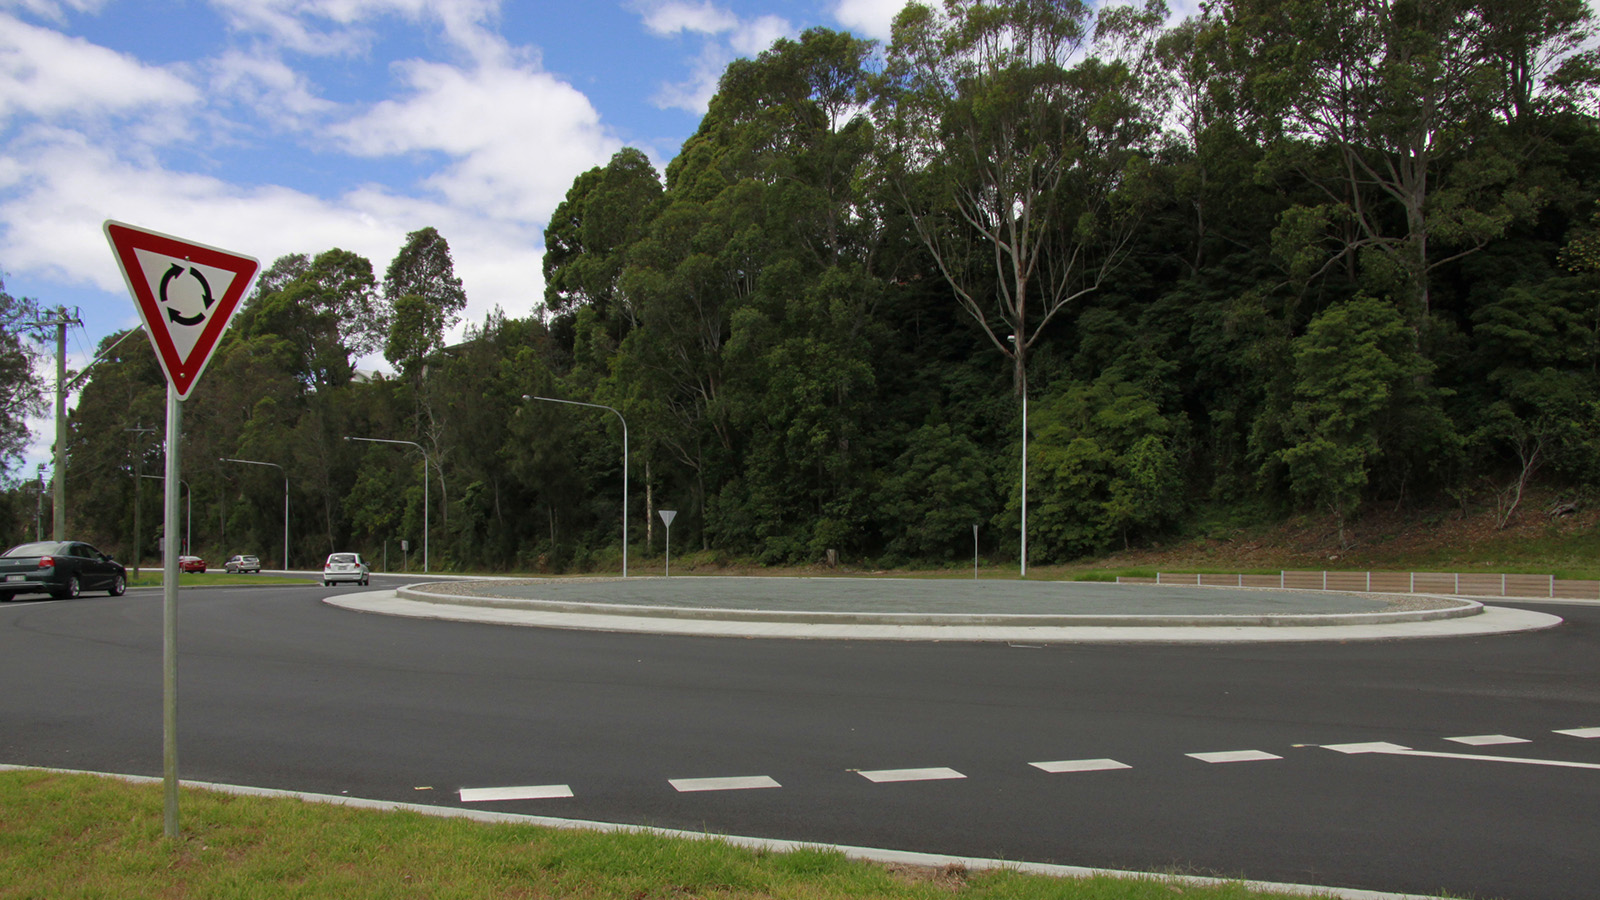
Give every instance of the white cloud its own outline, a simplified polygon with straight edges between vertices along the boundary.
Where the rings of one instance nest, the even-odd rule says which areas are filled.
[[[836,21],[845,28],[858,36],[876,39],[886,44],[890,40],[893,20],[907,4],[907,0],[839,0],[831,7],[831,13]]]
[[[366,156],[388,156],[420,152],[444,154],[455,161],[426,181],[452,205],[493,217],[523,222],[544,221],[558,204],[578,173],[605,161],[621,144],[601,126],[598,113],[583,94],[546,73],[528,68],[488,64],[469,70],[436,63],[413,61],[402,66],[411,95],[382,102],[358,118],[333,130],[351,152]]]
[[[463,325],[479,323],[496,306],[515,318],[531,315],[542,299],[542,222],[514,222],[483,216],[478,210],[407,197],[376,186],[361,187],[329,200],[280,187],[243,188],[210,177],[172,172],[128,162],[78,136],[55,134],[9,151],[11,162],[26,170],[25,190],[0,202],[0,222],[14,223],[0,235],[0,256],[7,268],[61,283],[93,286],[116,300],[82,309],[85,326],[92,339],[137,323],[100,225],[110,217],[258,257],[265,266],[281,255],[298,252],[317,253],[337,246],[366,256],[380,277],[409,232],[432,224],[447,238],[469,299]]]
[[[710,100],[716,93],[721,75],[733,56],[724,46],[717,44],[703,47],[692,65],[691,77],[681,82],[663,84],[652,98],[653,103],[662,109],[679,109],[695,114],[703,114],[708,108]]]
[[[369,24],[385,17],[398,17],[415,24],[435,21],[454,46],[475,55],[493,36],[485,28],[499,14],[499,0],[211,0],[232,29],[242,32],[261,34],[283,48],[312,55],[333,55],[360,52],[375,39]]]
[[[729,44],[739,56],[755,56],[769,48],[776,40],[794,33],[794,28],[788,21],[776,16],[769,15],[750,21],[741,23],[730,37]]]
[[[231,50],[209,62],[210,86],[213,96],[226,97],[241,105],[258,109],[271,109],[275,114],[267,120],[278,126],[290,129],[307,128],[310,119],[334,112],[335,104],[317,96],[307,77],[291,68],[281,59],[262,52],[247,52]]]
[[[690,32],[707,35],[715,35],[734,30],[739,26],[739,20],[733,13],[716,7],[708,0],[696,4],[669,2],[644,11],[644,23],[651,32],[660,36],[668,36],[684,32]]]
[[[145,65],[137,60],[92,43],[0,14],[0,125],[17,116],[24,115],[90,122],[105,116],[156,117],[196,105],[200,98],[198,90],[181,76],[167,69]]]
[[[666,3],[644,4],[637,7],[648,30],[661,37],[698,36],[702,42],[690,60],[691,74],[687,80],[663,84],[651,100],[659,107],[680,109],[697,114],[704,113],[729,62],[738,57],[752,57],[767,49],[778,39],[795,33],[794,25],[777,16],[768,15],[746,20],[706,0],[698,4],[670,0]]]
[[[0,8],[13,8],[55,22],[65,22],[68,11],[83,13],[97,11],[105,5],[106,0],[48,0],[0,0]]]

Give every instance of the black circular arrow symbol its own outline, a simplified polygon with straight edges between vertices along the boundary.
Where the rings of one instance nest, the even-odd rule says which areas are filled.
[[[167,294],[170,282],[183,274],[183,266],[175,262],[162,278],[159,289],[161,302],[170,303]],[[204,321],[207,313],[203,312],[190,316],[184,316],[169,306],[166,310],[170,322],[190,326],[197,325]],[[204,306],[207,311],[213,305],[214,301],[208,282],[197,268],[190,266],[189,271],[200,283]]]

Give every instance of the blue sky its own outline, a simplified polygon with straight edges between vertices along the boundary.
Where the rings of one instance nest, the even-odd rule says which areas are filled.
[[[265,265],[283,254],[341,247],[367,256],[380,276],[410,230],[432,225],[448,239],[469,296],[468,322],[498,307],[514,317],[531,314],[541,298],[542,228],[576,175],[605,161],[624,144],[637,146],[663,166],[696,127],[722,69],[736,56],[754,56],[777,39],[819,25],[884,39],[900,0],[600,0],[585,3],[438,0],[0,0],[0,267],[8,292],[79,310],[84,324],[68,338],[74,366],[85,365],[100,337],[138,322],[100,227],[108,217],[259,257]],[[50,424],[41,420],[28,470],[52,439]]]

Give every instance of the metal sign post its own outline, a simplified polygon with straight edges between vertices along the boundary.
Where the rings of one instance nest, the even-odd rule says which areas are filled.
[[[164,785],[164,834],[175,839],[179,834],[177,739],[176,733],[177,715],[176,609],[179,574],[179,492],[181,472],[181,432],[182,402],[178,397],[177,388],[169,383],[167,397],[166,464],[163,545],[163,759]]]
[[[168,383],[163,544],[163,721],[164,835],[171,840],[179,837],[179,785],[177,759],[177,670],[176,625],[181,523],[179,505],[181,483],[182,403],[193,390],[260,266],[256,259],[168,235],[107,220],[102,227]]]
[[[662,509],[659,514],[666,527],[666,548],[665,573],[667,577],[670,577],[670,527],[676,514],[676,510]]]

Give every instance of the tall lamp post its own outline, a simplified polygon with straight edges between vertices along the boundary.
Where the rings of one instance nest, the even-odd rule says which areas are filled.
[[[426,450],[419,443],[403,440],[381,439],[345,436],[343,440],[379,443],[408,445],[417,449],[421,452],[424,458],[424,476],[423,480],[424,494],[424,573],[429,574],[429,556],[428,552],[430,527],[428,502],[429,488],[429,458]]]
[[[628,570],[628,461],[629,457],[628,446],[628,429],[625,419],[619,411],[612,407],[600,404],[528,395],[524,395],[523,399],[580,406],[608,410],[615,414],[621,423],[623,430],[623,452],[624,474],[622,517],[622,576],[626,579]]]
[[[284,473],[284,546],[283,553],[284,569],[289,570],[289,482],[286,471],[283,466],[269,462],[230,458],[219,458],[219,461],[275,467]]]

